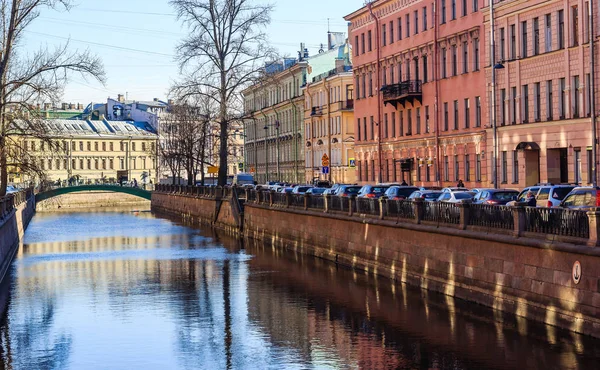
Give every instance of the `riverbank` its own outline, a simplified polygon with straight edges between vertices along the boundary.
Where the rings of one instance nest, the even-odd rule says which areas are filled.
[[[37,212],[43,212],[66,211],[88,209],[123,207],[141,209],[150,209],[150,201],[144,199],[134,195],[105,191],[87,191],[85,192],[73,193],[61,195],[44,200],[37,204]]]
[[[35,213],[35,198],[32,192],[26,191],[0,199],[0,282],[3,279],[17,251],[26,229]]]

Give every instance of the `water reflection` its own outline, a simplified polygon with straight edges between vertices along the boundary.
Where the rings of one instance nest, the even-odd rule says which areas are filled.
[[[553,344],[549,343],[546,328],[507,320],[499,326],[491,313],[446,297],[413,290],[355,272],[337,269],[329,263],[255,244],[246,246],[208,230],[193,230],[145,212],[36,214],[9,275],[0,286],[0,309],[3,313],[0,329],[1,367],[12,369],[85,369],[90,368],[135,369],[280,369],[329,368],[370,369],[425,368],[448,369],[490,368],[592,368],[599,351],[598,341],[553,330]]]

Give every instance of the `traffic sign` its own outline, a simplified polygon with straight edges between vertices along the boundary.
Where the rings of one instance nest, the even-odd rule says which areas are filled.
[[[209,166],[208,169],[208,174],[218,174],[219,170],[219,167],[215,166]]]
[[[250,169],[250,173],[255,173],[256,171],[254,166],[253,165]]]
[[[324,154],[322,158],[322,166],[327,167],[329,166],[329,156],[328,158],[327,154]]]
[[[349,158],[349,167],[356,167],[356,162],[355,158]]]
[[[327,166],[323,166],[322,169],[322,174],[329,174],[329,167]]]

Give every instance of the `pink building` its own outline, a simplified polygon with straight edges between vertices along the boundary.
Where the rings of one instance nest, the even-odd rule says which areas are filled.
[[[358,179],[360,183],[403,181],[418,185],[451,185],[462,179],[467,187],[490,186],[485,163],[490,144],[486,141],[485,123],[488,117],[484,64],[485,36],[483,26],[482,0],[437,0],[431,1],[377,0],[345,17],[349,23],[349,39],[352,44],[355,85],[355,145]]]
[[[592,178],[592,137],[590,80],[589,5],[587,1],[575,0],[553,1],[534,0],[530,1],[507,1],[495,2],[494,20],[495,24],[496,60],[501,62],[504,68],[496,70],[496,97],[498,136],[498,180],[501,186],[520,188],[540,182],[589,184]],[[491,83],[490,50],[486,44],[486,79]],[[490,14],[488,6],[484,9],[486,34],[490,33]],[[488,129],[487,152],[492,153],[493,149],[492,130]],[[595,31],[599,28],[596,22]]]

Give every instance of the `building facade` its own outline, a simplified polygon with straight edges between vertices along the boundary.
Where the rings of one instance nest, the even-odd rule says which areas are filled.
[[[47,141],[25,137],[21,146],[31,160],[36,162],[49,181],[72,182],[87,184],[136,180],[141,185],[156,181],[155,175],[156,159],[153,154],[158,137],[155,131],[145,122],[121,121],[91,121],[54,119],[43,121],[47,134],[55,144],[51,148]],[[37,182],[40,178],[32,178],[27,175],[14,172],[9,182],[16,183]]]
[[[564,1],[506,1],[495,3],[495,60],[504,67],[496,70],[496,92],[495,101],[498,132],[498,181],[501,187],[525,187],[539,182],[592,184],[592,108],[589,30],[589,1],[568,0]],[[491,18],[487,7],[485,22],[486,34],[490,32]],[[486,152],[494,151],[492,140],[488,140]],[[486,67],[487,79],[491,84],[492,70]],[[489,67],[491,53],[488,47],[486,53]],[[599,24],[593,26],[596,38]],[[598,45],[595,44],[595,54],[598,61]]]
[[[481,187],[489,184],[485,163],[486,153],[486,133],[483,120],[487,115],[485,75],[482,55],[485,41],[481,8],[483,0],[456,1],[444,0],[428,1],[377,0],[345,17],[349,23],[349,39],[352,44],[355,93],[354,113],[355,117],[355,143],[357,174],[359,183],[406,181],[416,185],[450,185],[462,180],[468,187]]]
[[[332,183],[356,183],[356,178],[354,144],[354,87],[350,61],[350,48],[348,43],[338,46],[332,46],[329,50],[311,58],[308,62],[316,66],[335,66],[335,68],[323,72],[311,67],[311,72],[308,77],[309,82],[304,89],[305,103],[304,110],[305,166],[305,180],[308,184],[315,179],[328,180]],[[326,156],[330,165],[324,170],[322,164]]]
[[[301,87],[305,85],[307,80],[307,63],[304,56],[308,57],[307,52],[300,60],[288,59],[267,66],[260,81],[246,89],[242,93],[245,105],[245,115],[243,120],[245,140],[244,163],[249,172],[255,174],[255,182],[264,183],[271,181],[284,181],[292,183],[301,183],[304,179],[304,154],[302,137],[304,116],[304,101]]]

